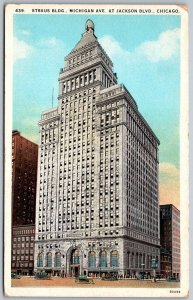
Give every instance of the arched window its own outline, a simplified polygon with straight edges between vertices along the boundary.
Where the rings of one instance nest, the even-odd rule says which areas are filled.
[[[147,269],[150,269],[150,258],[148,254],[147,256],[146,265]]]
[[[61,255],[59,252],[55,254],[55,267],[61,267]]]
[[[111,267],[118,267],[118,252],[115,250],[111,252]]]
[[[143,267],[142,266],[142,254],[140,252],[139,257],[139,268]]]
[[[136,254],[132,253],[131,264],[131,268],[134,268],[135,266],[135,255]]]
[[[46,267],[47,267],[51,268],[52,266],[52,255],[49,251],[49,253],[47,253],[46,258]]]
[[[89,252],[88,257],[88,267],[96,267],[96,255],[94,251],[90,251],[92,252]]]
[[[72,251],[71,262],[73,264],[80,264],[80,251],[77,249],[76,249]]]
[[[138,268],[138,264],[139,260],[138,261],[139,256],[138,258],[138,253],[136,253],[135,260],[135,268]]]
[[[39,253],[37,259],[37,267],[43,267],[43,254],[41,253]]]
[[[106,251],[101,251],[99,257],[99,266],[102,267],[107,267],[107,255]]]

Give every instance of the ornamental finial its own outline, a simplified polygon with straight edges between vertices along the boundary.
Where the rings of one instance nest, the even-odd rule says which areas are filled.
[[[94,33],[94,24],[92,20],[88,19],[86,22],[85,27],[86,31],[93,31]]]

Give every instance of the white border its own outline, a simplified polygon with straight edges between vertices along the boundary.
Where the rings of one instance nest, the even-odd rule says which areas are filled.
[[[106,5],[79,4],[75,5],[67,4],[61,4],[57,5],[49,4],[21,4],[17,5],[13,4],[6,5],[6,12],[5,27],[6,31],[5,40],[5,114],[5,171],[4,176],[5,180],[4,191],[4,234],[5,238],[4,253],[4,272],[5,294],[8,296],[31,296],[36,297],[38,296],[47,297],[130,297],[134,296],[141,297],[184,297],[188,295],[189,283],[189,256],[188,247],[189,243],[188,230],[189,219],[188,210],[189,185],[188,158],[188,149],[189,145],[188,136],[188,28],[188,15],[187,10],[179,6],[171,5]],[[11,216],[10,212],[11,202],[11,171],[12,165],[11,161],[12,139],[12,68],[13,64],[12,59],[12,54],[14,50],[12,47],[13,29],[13,13],[16,8],[24,8],[26,14],[31,12],[31,8],[61,8],[61,6],[65,9],[65,13],[69,13],[69,8],[109,8],[114,6],[124,8],[153,8],[153,10],[161,7],[162,9],[177,8],[180,12],[182,21],[181,26],[181,102],[180,133],[180,192],[181,232],[181,281],[180,294],[172,293],[168,292],[172,289],[154,288],[77,288],[68,288],[52,287],[42,288],[32,287],[27,288],[11,287],[11,280],[10,276],[11,264],[11,257],[10,253],[11,245]]]

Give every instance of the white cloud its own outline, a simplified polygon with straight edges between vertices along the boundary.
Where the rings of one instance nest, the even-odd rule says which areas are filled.
[[[56,37],[51,37],[51,38],[47,40],[47,44],[51,46],[56,46],[60,41],[55,38]]]
[[[133,51],[129,52],[122,47],[120,43],[111,36],[106,36],[102,37],[99,41],[107,53],[112,59],[118,56],[124,60],[129,61],[133,60],[137,61],[141,59],[146,59],[152,63],[155,63],[163,60],[167,60],[178,54],[179,50],[179,46],[180,30],[179,28],[175,28],[175,29],[162,32],[159,36],[157,40],[144,42],[137,47]]]
[[[118,57],[116,56],[123,57],[121,58],[127,57],[131,55],[131,53],[125,50],[121,47],[120,43],[111,36],[105,36],[100,39],[99,38],[99,42],[110,57]]]
[[[27,30],[21,30],[21,34],[25,35],[26,36],[32,35],[31,34],[31,32]]]
[[[144,54],[149,61],[153,62],[157,62],[161,60],[167,60],[178,53],[179,49],[179,48],[180,29],[176,27],[176,29],[166,31],[161,33],[157,41],[148,41],[141,44],[137,50],[138,51]]]
[[[25,41],[19,40],[15,37],[14,36],[13,43],[13,55],[14,63],[19,60],[28,58],[33,52],[34,50],[32,46],[31,46],[27,43]]]
[[[54,37],[50,37],[47,39],[43,39],[38,41],[37,46],[38,47],[49,47],[47,48],[62,47],[60,46],[64,47],[64,42],[61,40]]]
[[[49,49],[52,51],[57,51],[58,53],[59,49],[62,49],[62,51],[65,47],[65,45],[63,41],[58,39],[54,37],[51,37],[47,39],[43,39],[36,42],[33,47],[29,44],[26,42],[15,37],[14,36],[13,43],[13,57],[14,63],[19,60],[28,58],[29,57],[34,53],[39,53],[40,49]]]

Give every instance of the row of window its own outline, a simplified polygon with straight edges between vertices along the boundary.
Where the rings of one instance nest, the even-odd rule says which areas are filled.
[[[42,114],[42,118],[43,120],[46,119],[50,119],[54,117],[55,117],[53,121],[50,123],[45,122],[47,123],[43,125],[42,125],[41,129],[51,128],[51,127],[56,125],[57,123],[58,112],[58,108],[54,109],[53,109],[50,111]]]
[[[153,257],[154,259],[154,256],[145,254],[146,253],[140,253],[128,252],[128,267],[131,268],[149,269],[151,269],[151,263]],[[157,262],[158,260],[158,256],[156,256]]]
[[[94,88],[88,88],[90,89],[85,89],[85,90],[74,93],[68,96],[63,97],[61,106],[62,104],[63,105],[65,102],[65,105],[66,111],[69,107],[69,114],[71,114],[74,112],[72,107],[77,108],[77,105],[79,100],[79,102],[80,104],[86,102],[86,98],[87,99],[88,103],[91,99],[95,100],[96,93],[96,89]],[[84,97],[88,95],[88,98],[87,98]],[[64,106],[62,106],[60,107],[63,108]],[[78,101],[76,101],[77,98],[78,100]],[[94,99],[93,98],[94,96]]]
[[[101,236],[116,235],[120,234],[118,230],[106,230],[104,231],[98,231],[98,235]],[[38,240],[54,239],[54,235],[52,234],[40,234],[42,235],[38,235]],[[61,238],[66,238],[66,233],[59,233],[55,236],[60,239]],[[89,232],[84,232],[84,234],[86,237],[90,236],[90,232],[88,233]],[[69,228],[71,227],[67,228],[68,230],[72,230]],[[149,241],[152,242],[154,241]],[[54,228],[53,230],[55,230]],[[49,229],[48,231],[50,231]],[[39,232],[41,232],[40,230]]]
[[[17,242],[24,241],[31,241],[29,240],[34,241],[34,236],[28,237],[30,236],[23,236],[21,237],[14,237],[13,240],[14,242],[19,241]],[[21,234],[31,233],[30,232],[31,231],[30,230],[22,230],[16,233]],[[29,231],[28,233],[27,231],[28,231]]]
[[[23,243],[13,243],[13,248],[27,248],[35,246],[34,245],[34,243],[27,243],[29,242],[25,243],[21,242]]]
[[[34,249],[33,248],[29,249],[30,248],[26,249],[28,248],[24,249],[22,249],[12,250],[13,255],[20,254],[30,254],[28,253],[33,254],[34,253]]]
[[[52,264],[52,253],[50,252],[46,254],[45,259],[45,267],[51,268],[53,267],[61,267],[61,253],[57,252],[54,256],[54,266]],[[71,265],[75,265],[80,264],[81,260],[81,255],[80,250],[76,249],[72,251],[71,258],[71,262],[70,260]],[[115,250],[110,252],[110,266],[113,267],[118,267],[119,265],[118,256],[118,252],[119,251]],[[96,252],[91,250],[88,254],[88,267],[91,268],[96,268]],[[99,256],[99,267],[107,267],[107,252],[105,251],[100,251]],[[37,267],[43,268],[44,266],[44,258],[43,253],[39,253],[37,259]]]
[[[143,139],[144,141],[147,137],[147,140],[151,140],[155,145],[155,139],[152,133],[149,129],[144,123],[138,116],[134,110],[132,108],[129,102],[128,104],[126,100],[123,100],[124,104],[127,108],[127,123],[131,125],[134,133],[138,133],[137,136],[139,136],[139,134],[144,135]]]
[[[12,268],[16,267],[17,268],[24,268],[22,267],[29,268],[27,267],[33,268],[33,262],[22,262],[18,261],[16,262],[12,262]]]
[[[66,61],[66,67],[72,65],[77,64],[81,62],[84,62],[85,59],[89,57],[91,57],[96,53],[94,52],[96,51],[92,50],[87,51],[89,50],[85,51],[84,53],[76,55],[77,56],[72,56],[74,57],[67,60]]]
[[[87,72],[75,77],[75,78],[67,80],[66,82],[63,82],[63,86],[62,93],[66,93],[75,90],[77,88],[79,88],[89,84],[89,83],[93,83],[96,79],[96,69]]]
[[[33,261],[34,258],[32,254],[31,256],[26,255],[24,256],[25,255],[18,256],[14,256],[13,254],[12,259],[12,261],[17,261],[15,260],[20,261],[20,260],[22,261],[26,260],[24,261],[28,260]]]
[[[113,113],[114,110],[115,112],[120,105],[119,101],[113,101],[113,102],[103,103],[101,107],[100,105],[99,112],[104,112],[106,111],[107,115],[109,112],[109,114]]]
[[[109,77],[106,72],[102,71],[102,83],[105,88],[107,88],[113,85],[113,83],[112,78]]]

